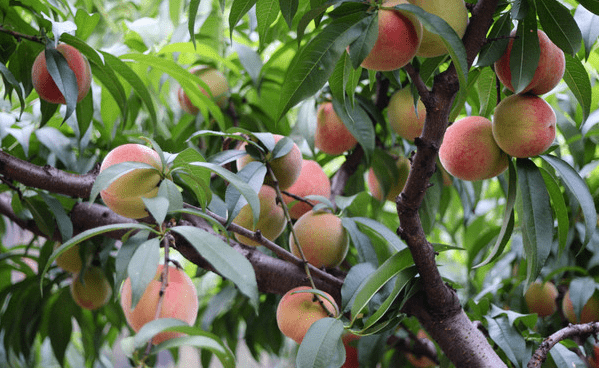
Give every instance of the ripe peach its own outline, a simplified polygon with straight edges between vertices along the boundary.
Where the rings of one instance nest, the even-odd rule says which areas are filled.
[[[537,313],[540,317],[552,315],[557,309],[556,300],[558,295],[558,291],[554,284],[549,282],[545,283],[541,283],[540,281],[534,281],[529,287],[525,294],[525,298],[528,309],[531,313]]]
[[[424,368],[436,367],[437,365],[429,358],[425,356],[416,357],[413,353],[407,353],[406,356],[407,360],[415,367]],[[417,338],[421,340],[423,339],[430,340],[430,338],[424,330],[419,330],[417,334]]]
[[[327,268],[335,267],[341,263],[347,254],[349,245],[349,237],[346,230],[342,225],[341,219],[333,214],[323,211],[316,211],[311,210],[299,218],[294,225],[294,229],[303,252],[308,262],[318,268],[324,267]],[[300,257],[300,251],[291,233],[289,243],[291,252],[298,257]]]
[[[294,293],[298,291],[311,289],[305,285],[290,290],[283,296],[278,305],[276,313],[277,324],[281,332],[286,336],[292,339],[300,345],[311,325],[318,320],[335,314],[336,307],[326,299],[308,292]],[[330,295],[325,293],[329,299],[334,302],[334,300]]]
[[[99,267],[92,266],[85,269],[83,275],[79,274],[76,275],[70,287],[70,291],[73,298],[76,303],[83,308],[91,310],[97,309],[105,305],[109,300],[112,293],[112,288],[105,275],[102,269]]]
[[[368,55],[363,61],[361,66],[367,69],[378,71],[389,71],[398,69],[404,66],[413,59],[421,43],[423,31],[422,24],[411,14],[393,10],[385,9],[381,9],[378,13],[378,37],[373,47]],[[408,4],[407,0],[391,0],[383,3],[383,7],[391,7],[400,4]]]
[[[387,113],[389,122],[393,130],[401,137],[410,141],[414,141],[414,138],[420,136],[423,129],[426,116],[425,106],[419,98],[416,110],[411,92],[409,88],[403,88],[393,94],[389,102]]]
[[[267,185],[263,185],[258,194],[260,202],[260,213],[258,221],[255,227],[253,227],[253,221],[252,212],[249,203],[245,205],[232,222],[236,224],[253,231],[261,230],[262,236],[270,240],[274,240],[284,231],[287,221],[285,217],[284,211],[280,204],[276,202],[276,193],[275,189]],[[236,233],[234,237],[241,243],[252,246],[261,245],[255,241]]]
[[[45,50],[36,57],[32,67],[32,84],[41,99],[54,104],[66,104],[66,100],[48,71],[46,63]],[[87,94],[91,85],[91,69],[88,61],[77,49],[72,46],[65,44],[59,44],[56,48],[65,58],[69,67],[74,73],[76,77],[78,89],[78,93],[77,102],[81,101]]]
[[[442,165],[450,174],[463,180],[473,181],[487,179],[499,175],[508,167],[508,157],[499,147],[493,138],[492,123],[486,118],[479,116],[469,116],[456,121],[447,129],[439,151],[439,158]]]
[[[564,75],[565,69],[565,56],[563,51],[549,39],[547,35],[542,31],[538,30],[540,53],[539,61],[533,77],[529,84],[520,93],[529,92],[536,95],[540,95],[549,92],[557,85]],[[501,58],[495,62],[494,66],[497,76],[505,87],[514,92],[515,90],[512,84],[511,77],[510,62],[511,50],[514,40],[512,37]],[[515,35],[516,31],[511,32],[511,36]]]
[[[184,271],[169,265],[168,282],[163,298],[161,309],[159,314],[159,318],[176,318],[186,322],[190,325],[194,325],[197,316],[199,303],[196,289],[191,279]],[[164,265],[158,265],[155,277],[148,285],[141,298],[133,310],[131,307],[131,279],[127,278],[124,283],[121,292],[121,305],[128,324],[136,333],[147,323],[154,320],[159,300],[159,294],[161,287],[161,275]],[[153,338],[152,343],[156,345],[166,340],[184,335],[182,333],[174,332],[161,332]]]
[[[354,341],[359,340],[360,336],[349,333],[345,333],[342,337],[342,341],[344,345],[346,353],[346,360],[341,368],[359,368],[358,353],[356,346]]]
[[[451,26],[460,38],[464,36],[468,21],[468,12],[463,0],[407,0],[411,3],[420,7],[427,12],[439,16]],[[425,57],[429,58],[447,54],[448,51],[440,36],[432,33],[425,29],[423,29],[422,41],[416,55],[421,57]]]
[[[136,219],[149,216],[141,197],[150,198],[157,196],[158,188],[161,178],[162,163],[157,152],[148,147],[138,144],[126,144],[117,147],[108,153],[101,165],[100,172],[115,164],[131,161],[146,163],[157,169],[136,169],[120,177],[109,185],[106,189],[101,191],[100,194],[106,205],[114,212],[125,217]]]
[[[310,195],[317,195],[329,198],[331,194],[331,188],[329,178],[317,162],[310,160],[303,160],[300,175],[297,181],[290,187],[286,191],[300,197],[304,197]],[[289,206],[292,202],[296,202],[289,207],[289,212],[292,219],[297,219],[312,208],[309,204],[298,201],[291,197],[283,195],[284,202]],[[315,203],[317,202],[312,200],[311,203]]]
[[[402,191],[407,179],[410,169],[410,163],[408,158],[404,156],[400,156],[396,162],[397,167],[399,171],[399,176],[397,182],[391,186],[385,200],[394,201],[397,196]],[[383,200],[382,188],[377,177],[376,176],[373,168],[370,168],[367,179],[367,184],[368,188],[374,197],[380,201]]]
[[[205,96],[211,97],[216,104],[222,108],[226,106],[229,92],[229,83],[224,74],[217,70],[203,65],[190,68],[189,72],[198,76],[210,88],[210,92],[206,91],[202,86],[200,89]],[[196,115],[200,110],[191,101],[183,89],[180,86],[177,95],[181,108],[188,114]]]
[[[341,119],[335,112],[331,102],[325,102],[319,106],[317,113],[317,125],[314,137],[314,143],[315,147],[328,154],[333,155],[337,155],[354,148],[357,144],[357,140],[346,127]]]
[[[297,144],[294,144],[292,149],[285,155],[270,161],[271,153],[267,154],[266,159],[269,160],[273,172],[278,181],[279,187],[282,190],[289,188],[298,178],[300,174],[302,165],[302,155]],[[251,156],[247,155],[236,161],[238,170],[242,168],[250,162],[255,160]],[[284,137],[284,136],[276,134],[272,134],[276,143]],[[265,180],[265,184],[272,185],[272,181],[267,173]],[[243,150],[246,144],[245,142],[238,147]]]
[[[556,136],[556,116],[551,106],[539,96],[528,95],[511,95],[500,102],[495,109],[492,130],[494,138],[500,148],[509,155],[520,158],[535,156],[541,154],[550,147]]]
[[[564,315],[570,323],[587,323],[592,322],[599,321],[599,296],[596,294],[591,297],[586,303],[583,307],[580,317],[580,319],[578,319],[575,313],[574,308],[572,301],[570,297],[570,291],[568,290],[564,296],[562,303],[562,310]]]

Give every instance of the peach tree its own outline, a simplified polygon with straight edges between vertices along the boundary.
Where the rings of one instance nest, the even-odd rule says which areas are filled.
[[[0,2],[0,90],[0,215],[0,366],[153,366],[166,361],[183,367],[218,359],[224,367],[242,366],[249,360],[299,367],[405,367],[422,360],[443,367],[585,367],[595,363],[599,325],[599,236],[596,205],[599,201],[599,86],[599,2],[595,0],[453,0],[450,8],[420,8],[422,1],[318,0],[62,1],[32,0]],[[329,268],[309,262],[300,246],[289,207],[299,203],[339,219],[349,242],[346,257]],[[127,280],[132,307],[140,301],[148,285],[157,283],[157,305],[174,301],[163,262],[183,270],[193,280],[198,299],[179,308],[193,308],[191,322],[155,315],[140,329],[129,326],[121,305],[122,283]],[[296,343],[283,336],[276,322],[277,306],[283,295],[299,286],[337,305],[340,310],[323,314]],[[465,180],[437,159],[442,143],[451,145],[459,169],[489,164],[485,153],[498,134],[514,154],[475,181]],[[319,107],[331,103],[326,116],[335,115],[357,142],[331,155],[315,146]],[[295,195],[286,190],[299,175],[303,158],[315,161],[330,180],[330,191]],[[265,215],[258,193],[265,183],[277,199],[269,206],[285,214],[286,228],[272,241],[256,226]],[[449,126],[465,118],[469,121],[509,121],[482,139],[461,140],[466,134],[444,135]],[[530,284],[543,281],[556,285],[548,315],[539,316],[525,294]],[[119,157],[100,171],[102,161],[115,148],[134,143],[147,147],[153,160]],[[40,54],[45,56],[45,70],[65,100],[58,104],[39,98]],[[403,116],[425,116],[422,130],[407,137],[397,134]],[[390,121],[388,105],[397,90],[407,95],[406,112]],[[516,154],[538,143],[538,120],[552,130],[533,154]],[[127,205],[125,195],[134,196],[140,215],[118,214],[111,209]],[[72,67],[59,45],[70,45],[87,60]],[[527,100],[542,100],[555,115],[551,123]],[[315,232],[326,242],[328,221],[311,221]],[[88,76],[91,69],[91,89],[81,97],[78,76]],[[198,69],[218,72],[218,85],[196,73]],[[505,100],[523,100],[523,106],[495,109]],[[468,16],[467,28],[453,24],[458,12]],[[153,336],[166,332],[175,337],[152,345]],[[400,28],[409,36],[403,43],[393,42]],[[232,222],[243,209],[245,226]],[[434,55],[416,48],[433,43]],[[368,187],[368,180],[378,184],[376,196]],[[405,181],[397,197],[387,194]],[[285,160],[298,147],[302,157]],[[336,142],[333,128],[324,142]],[[107,191],[115,195],[105,203],[101,197]],[[112,289],[111,297],[94,291]],[[236,240],[252,239],[252,247]],[[81,303],[81,295],[94,302]]]

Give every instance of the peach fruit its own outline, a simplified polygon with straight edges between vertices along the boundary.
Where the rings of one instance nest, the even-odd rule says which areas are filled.
[[[282,297],[277,307],[276,316],[277,324],[281,332],[286,336],[293,340],[300,345],[303,339],[311,325],[318,320],[335,314],[336,307],[328,300],[335,301],[329,294],[325,293],[329,300],[308,292],[294,293],[303,290],[309,290],[311,287],[301,286],[290,290]]]
[[[343,226],[340,218],[328,212],[311,210],[299,218],[294,225],[294,230],[302,250],[307,261],[318,268],[324,267],[329,268],[335,267],[341,263],[347,254],[349,245],[349,237],[347,232]],[[291,252],[296,256],[300,257],[300,251],[291,233],[289,243]]]
[[[190,73],[197,75],[202,81],[206,83],[210,90],[210,93],[200,86],[201,92],[208,97],[212,98],[215,103],[221,108],[225,107],[228,99],[229,87],[228,82],[224,74],[217,70],[206,66],[197,66],[190,69]],[[180,105],[183,110],[188,113],[193,115],[197,115],[200,109],[193,104],[184,90],[180,87],[177,94]]]
[[[286,191],[300,197],[304,197],[310,195],[317,195],[329,198],[331,194],[331,185],[328,177],[321,167],[316,161],[308,160],[303,160],[300,175],[297,181],[290,187]],[[309,204],[298,201],[291,197],[283,194],[284,201],[289,208],[290,218],[297,219],[312,208]],[[317,202],[313,200],[309,202],[314,204]]]
[[[549,39],[547,35],[542,31],[538,30],[540,53],[538,64],[531,82],[519,93],[529,92],[536,95],[540,95],[551,91],[559,82],[562,78],[565,72],[565,56],[563,51]],[[494,66],[497,76],[504,86],[513,92],[515,91],[511,79],[512,78],[510,66],[510,61],[511,51],[514,40],[515,39],[511,38],[505,51],[501,58],[495,62]],[[515,36],[516,30],[511,32],[511,36]]]
[[[436,363],[429,358],[425,356],[416,357],[413,353],[407,353],[406,356],[407,360],[415,367],[422,368],[426,368],[437,367]],[[419,330],[417,334],[417,338],[421,340],[423,339],[430,340],[430,338],[427,333],[423,330]]]
[[[447,22],[460,38],[464,36],[468,22],[468,12],[464,0],[407,0],[411,3],[420,7],[427,12],[438,16]],[[447,54],[448,51],[440,36],[432,33],[424,28],[423,30],[422,41],[416,55],[421,57],[425,57],[429,58]]]
[[[271,160],[270,157],[272,153],[270,151],[266,156],[266,160],[268,160],[281,190],[284,190],[290,187],[298,178],[300,174],[302,166],[302,155],[297,144],[294,143],[293,148],[284,156]],[[238,170],[240,170],[250,162],[255,160],[251,156],[246,155],[236,161]],[[273,185],[272,180],[268,174],[266,175],[264,183],[268,185]],[[284,136],[276,134],[272,134],[276,143],[284,137]],[[238,149],[243,149],[247,143],[243,142]]]
[[[402,191],[407,179],[410,169],[410,163],[408,158],[404,156],[400,156],[396,162],[397,167],[399,171],[399,176],[397,182],[391,186],[385,198],[387,200],[394,201],[397,196]],[[383,195],[382,188],[378,179],[375,174],[374,169],[370,167],[367,178],[367,185],[373,197],[381,201],[383,200]]]
[[[493,136],[499,147],[509,155],[520,158],[524,158],[539,155],[550,147],[556,136],[556,116],[551,106],[540,97],[533,95],[518,95],[509,96],[500,102],[495,109],[492,128]]]
[[[419,98],[415,108],[414,102],[410,88],[404,88],[394,93],[391,98],[387,110],[387,114],[389,122],[393,130],[402,138],[412,141],[421,135],[424,125],[426,114],[425,106]]]
[[[97,309],[107,304],[112,294],[112,288],[102,269],[99,267],[92,266],[85,269],[83,274],[76,274],[75,277],[70,286],[70,291],[73,298],[76,303],[83,308],[91,310]]]
[[[325,102],[319,106],[317,113],[317,125],[314,137],[314,146],[323,152],[332,155],[337,155],[354,148],[358,144],[356,139],[344,124],[340,117],[335,113],[332,102]]]
[[[280,204],[276,202],[276,193],[275,189],[267,185],[263,185],[258,194],[260,205],[260,213],[258,221],[255,227],[253,227],[253,221],[252,212],[249,203],[245,205],[232,222],[236,224],[253,231],[260,230],[263,237],[273,241],[284,231],[287,221],[285,217],[284,211]],[[252,246],[257,246],[261,244],[246,237],[236,233],[234,237],[241,243]]]
[[[361,66],[367,69],[378,71],[389,71],[398,69],[404,66],[413,59],[421,43],[423,31],[422,24],[411,14],[391,9],[380,9],[378,13],[378,37],[373,47],[368,55],[363,61]],[[408,0],[391,0],[381,4],[385,7],[391,7],[401,4],[407,4]]]
[[[66,104],[65,98],[61,92],[48,71],[46,62],[45,49],[35,58],[32,68],[32,84],[41,99],[54,104]],[[69,67],[74,72],[77,82],[78,90],[77,103],[85,97],[89,91],[92,77],[90,65],[86,58],[74,47],[67,44],[59,44],[56,48],[65,58]]]
[[[596,294],[591,297],[586,303],[583,307],[580,317],[580,319],[578,319],[575,313],[574,308],[572,301],[570,297],[570,291],[568,290],[564,296],[562,303],[562,310],[564,315],[569,322],[574,324],[577,323],[587,323],[592,322],[599,321],[599,296]]]
[[[158,192],[158,187],[162,179],[161,175],[162,165],[160,158],[157,152],[148,147],[138,144],[124,144],[110,151],[103,161],[100,168],[100,172],[115,164],[131,161],[146,163],[154,167],[156,169],[136,169],[120,177],[109,185],[108,187],[100,192],[102,199],[109,208],[116,213],[125,217],[136,219],[145,217],[149,215],[141,198],[152,198],[156,196]]]
[[[536,313],[541,317],[553,314],[557,309],[556,300],[558,295],[558,291],[554,284],[549,282],[543,283],[536,281],[530,285],[525,294],[525,299],[529,312]]]
[[[447,128],[444,138],[439,150],[439,160],[448,173],[462,180],[474,181],[491,178],[503,172],[508,167],[508,157],[499,147],[493,137],[491,121],[481,116],[469,116],[456,121]]]
[[[83,265],[79,251],[81,243],[79,243],[69,249],[56,258],[56,265],[66,271],[73,273],[77,273],[81,271]],[[61,244],[57,242],[54,248],[58,248]]]
[[[196,289],[191,279],[184,271],[173,266],[169,266],[168,273],[168,283],[164,293],[160,312],[158,318],[175,318],[183,321],[193,326],[197,317],[199,303]],[[162,283],[161,276],[164,265],[158,266],[154,279],[147,286],[141,298],[133,310],[131,307],[131,279],[127,278],[124,283],[121,292],[121,305],[128,324],[136,333],[147,323],[155,319],[157,309],[160,296],[159,295]],[[182,333],[174,332],[161,332],[152,339],[152,343],[156,345],[166,340],[184,335]]]
[[[344,363],[341,368],[359,368],[358,353],[357,346],[356,348],[356,343],[360,336],[349,333],[344,333],[342,336],[342,341],[345,348],[346,354],[346,359]]]

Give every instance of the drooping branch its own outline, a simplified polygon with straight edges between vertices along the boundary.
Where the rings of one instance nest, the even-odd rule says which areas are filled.
[[[540,368],[546,359],[549,352],[556,344],[563,340],[573,337],[586,337],[599,334],[599,322],[591,322],[593,323],[570,325],[554,333],[544,340],[535,352],[527,365],[527,368]]]

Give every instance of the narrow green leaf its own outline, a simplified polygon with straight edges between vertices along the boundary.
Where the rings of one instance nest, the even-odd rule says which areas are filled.
[[[550,39],[567,54],[574,55],[577,53],[581,46],[582,37],[581,32],[576,22],[570,12],[566,7],[555,0],[535,0],[538,17],[543,29]]]
[[[522,359],[527,353],[526,342],[522,336],[516,328],[510,324],[507,317],[492,318],[488,316],[485,316],[488,324],[487,327],[489,333],[489,337],[497,344],[506,355],[509,360],[516,366],[521,366]]]
[[[300,0],[279,0],[279,4],[281,11],[282,14],[289,28],[291,29],[293,19],[298,9],[299,1]]]
[[[234,0],[232,4],[229,16],[229,21],[230,37],[232,40],[232,35],[236,25],[247,12],[256,4],[256,0]]]
[[[388,242],[396,251],[400,251],[406,249],[407,245],[402,241],[396,233],[385,226],[380,222],[369,218],[363,217],[353,217],[352,219],[358,223],[369,228],[374,232],[378,234],[381,238]]]
[[[60,289],[56,298],[49,308],[49,315],[52,316],[51,326],[48,330],[48,334],[54,355],[56,359],[62,367],[64,367],[66,350],[70,342],[71,335],[73,331],[72,321],[72,317],[75,312],[73,299],[67,287]]]
[[[594,232],[597,225],[597,214],[592,196],[585,182],[580,176],[568,163],[557,157],[549,155],[541,155],[540,157],[552,166],[559,174],[563,182],[580,204],[585,220],[585,235],[584,244],[586,245],[590,240]]]
[[[599,15],[599,1],[597,0],[579,0],[578,2],[588,10],[597,15]]]
[[[112,183],[119,178],[135,170],[143,169],[152,170],[159,172],[155,167],[146,163],[133,161],[127,161],[110,166],[98,174],[91,189],[89,202],[93,203],[101,191],[107,188]]]
[[[361,232],[353,218],[344,217],[340,220],[342,220],[342,224],[348,233],[350,237],[351,241],[357,252],[360,262],[367,262],[373,265],[378,266],[378,259],[374,250],[373,244],[368,236],[362,232]]]
[[[264,181],[267,171],[266,167],[263,163],[255,161],[251,161],[236,174],[245,182],[257,193],[259,193]],[[239,213],[244,205],[248,203],[242,196],[240,192],[233,186],[228,186],[225,193],[225,203],[227,204],[227,208],[230,214],[228,217],[227,227]],[[254,217],[253,226],[256,226],[258,218]]]
[[[563,195],[559,187],[555,178],[547,170],[539,168],[545,182],[552,204],[557,221],[558,233],[558,240],[560,256],[565,249],[569,230],[569,222],[568,209]]]
[[[76,108],[78,93],[78,89],[77,80],[74,72],[70,68],[64,56],[55,48],[46,48],[45,54],[47,69],[53,80],[62,94],[65,98],[67,108],[63,122],[70,117]]]
[[[337,367],[343,364],[345,360],[345,349],[342,342],[341,337],[344,330],[342,321],[336,319],[327,317],[319,320],[314,323],[310,327],[299,348],[296,359],[296,368],[327,368],[332,366]]]
[[[595,292],[596,288],[596,283],[593,278],[589,277],[584,277],[580,278],[576,278],[571,281],[569,287],[570,299],[572,302],[573,308],[576,317],[579,321],[583,308]]]
[[[14,89],[21,105],[21,113],[23,112],[25,105],[24,101],[23,90],[20,84],[4,63],[0,62],[0,72],[4,78],[4,80],[10,84]]]
[[[333,106],[336,113],[350,132],[357,140],[364,150],[367,157],[371,157],[374,151],[375,145],[375,133],[373,124],[369,116],[359,103],[352,106],[349,100],[342,102],[332,99]]]
[[[514,41],[512,45],[510,57],[511,82],[516,94],[520,92],[529,84],[533,77],[540,57],[540,50],[537,32],[536,18],[533,13],[533,17],[528,17],[524,20],[519,22]]]
[[[581,360],[581,358],[574,352],[569,349],[560,342],[554,346],[549,352],[554,362],[557,367],[585,367],[587,363]]]
[[[512,27],[512,21],[509,12],[506,12],[495,21],[491,29],[487,38],[490,42],[483,46],[478,56],[476,65],[480,67],[490,66],[491,65],[502,56],[509,42],[509,39],[504,37],[509,35]]]
[[[364,21],[364,26],[362,34],[354,41],[350,44],[349,53],[351,63],[354,69],[357,69],[370,52],[374,45],[378,37],[378,19],[379,21],[378,12],[367,15]]]
[[[280,9],[279,4],[279,0],[261,0],[256,2],[256,15],[258,26],[257,28],[259,36],[260,42],[263,43],[266,39],[267,34],[269,31],[271,26],[277,19],[279,15]]]
[[[479,115],[486,117],[492,116],[495,106],[497,105],[497,91],[496,76],[491,68],[483,68],[477,80],[478,94],[480,102]]]
[[[182,346],[191,346],[209,351],[217,357],[224,368],[235,368],[236,362],[234,353],[222,342],[218,336],[205,332],[198,328],[183,326],[173,328],[173,330],[189,334],[191,336],[178,337],[167,340],[156,346],[152,349],[151,353],[155,354],[160,351]],[[166,329],[171,331],[171,328]]]
[[[584,123],[589,115],[592,103],[592,89],[591,84],[587,70],[577,56],[573,57],[565,53],[566,67],[563,79],[566,83],[580,105],[583,113],[583,119],[582,123]]]
[[[131,308],[134,309],[145,291],[149,283],[154,279],[160,260],[160,240],[157,238],[153,238],[147,240],[138,246],[133,255],[127,267],[127,273],[131,280]]]
[[[588,10],[583,6],[578,6],[575,12],[574,17],[581,31],[582,36],[585,49],[585,60],[588,60],[591,51],[595,42],[599,36],[599,17]],[[598,5],[597,6],[599,9],[599,1],[595,0]]]
[[[190,37],[192,43],[194,48],[196,47],[195,26],[195,22],[198,9],[199,9],[199,5],[201,0],[190,0],[189,6],[188,19],[188,30]]]
[[[67,214],[61,203],[55,198],[46,193],[41,193],[41,196],[54,216],[62,238],[63,242],[68,240],[72,238],[73,232],[73,225],[71,219]]]

